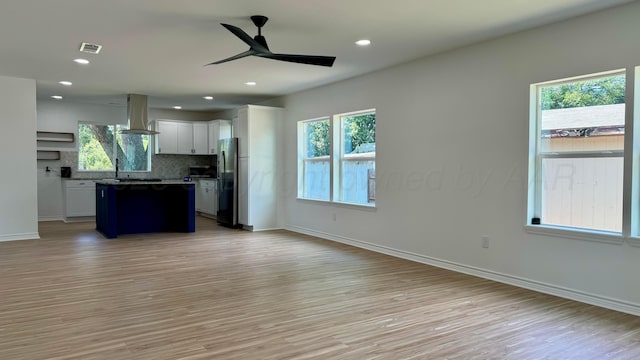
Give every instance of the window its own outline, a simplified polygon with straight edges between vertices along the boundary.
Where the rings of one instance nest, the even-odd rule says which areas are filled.
[[[120,171],[150,171],[151,167],[151,156],[149,147],[150,139],[149,135],[139,134],[121,134],[119,131],[127,129],[125,125],[108,125],[85,123],[79,123],[78,130],[78,171],[115,171],[115,159],[118,158],[119,168]]]
[[[623,201],[625,110],[625,73],[620,71],[534,85],[531,86],[532,105],[530,149],[532,149],[529,197],[529,224],[536,224],[622,233]]]
[[[375,141],[376,119],[375,110],[365,111],[336,115],[331,118],[323,118],[298,122],[298,156],[299,160],[298,183],[298,198],[330,201],[362,205],[375,205]]]
[[[298,195],[303,198],[322,200],[330,200],[330,130],[330,120],[326,117],[325,119],[305,121],[300,123],[302,136],[300,137],[302,150],[301,153],[301,172],[302,193]]]
[[[375,168],[375,131],[376,127],[375,112],[366,112],[338,115],[335,121],[337,125],[334,129],[334,138],[340,139],[335,145],[334,170],[334,184],[336,184],[337,193],[334,200],[347,203],[362,204],[373,203],[375,199],[370,192],[369,179],[374,176]]]

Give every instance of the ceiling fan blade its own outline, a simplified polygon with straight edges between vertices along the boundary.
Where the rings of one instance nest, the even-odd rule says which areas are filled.
[[[255,50],[251,49],[233,56],[228,58],[210,63],[205,65],[206,66],[215,64],[219,64],[238,59],[253,55],[256,55],[257,53]]]
[[[315,65],[330,67],[332,66],[336,58],[331,56],[302,55],[288,54],[264,53],[257,53],[256,56],[268,58],[278,60],[304,64]]]
[[[265,38],[261,33],[261,29],[268,19],[266,16],[257,15],[250,17],[258,29],[258,35],[253,38],[240,28],[232,25],[221,23],[224,27],[249,46],[249,50],[226,59],[213,62],[206,65],[218,64],[252,55],[255,56],[296,63],[322,66],[329,67],[333,66],[336,57],[330,56],[303,55],[293,54],[282,54],[272,53],[269,49]]]
[[[270,51],[261,44],[255,40],[245,32],[241,29],[232,25],[222,23],[222,27],[223,26],[239,38],[248,45],[250,46],[250,48],[258,52],[268,52]]]

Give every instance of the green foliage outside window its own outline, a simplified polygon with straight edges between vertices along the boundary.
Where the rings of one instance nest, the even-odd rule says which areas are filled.
[[[541,89],[541,96],[542,100],[541,109],[545,110],[580,107],[599,105],[620,104],[625,102],[625,76],[609,77],[575,82],[545,87]]]
[[[79,124],[79,130],[78,169],[82,171],[110,171],[115,168],[108,153],[113,153],[113,126]],[[109,141],[105,139],[102,144],[98,139],[94,133],[93,129],[98,127],[103,128],[98,131],[106,134],[110,133]]]
[[[117,125],[79,124],[78,132],[79,138],[78,161],[78,170],[83,171],[111,171],[115,170],[115,163],[116,157],[119,161],[119,170],[126,171],[150,171],[149,135],[139,134],[122,134],[118,131],[124,129]]]
[[[376,128],[375,113],[363,114],[345,116],[341,118],[343,127],[344,140],[345,148],[344,152],[347,154],[354,152],[358,153],[375,152],[375,136]],[[307,158],[311,158],[329,155],[331,146],[330,139],[330,123],[328,119],[327,120],[315,121],[305,123],[305,130],[307,145],[306,149],[307,153]]]
[[[355,152],[360,153],[375,152],[375,136],[376,128],[375,113],[370,113],[360,115],[346,116],[342,118],[343,123],[345,154]]]
[[[314,121],[305,124],[306,129],[305,129],[307,137],[307,157],[311,158],[323,156],[328,156],[330,153],[330,125],[329,120],[324,120],[322,121]]]

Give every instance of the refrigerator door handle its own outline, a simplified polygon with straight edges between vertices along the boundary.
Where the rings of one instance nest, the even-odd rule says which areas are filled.
[[[225,151],[223,150],[221,154],[223,166],[222,167],[221,177],[224,184],[224,178],[226,170],[227,170],[226,161]]]

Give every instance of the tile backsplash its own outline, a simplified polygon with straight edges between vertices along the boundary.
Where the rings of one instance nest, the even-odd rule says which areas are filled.
[[[214,155],[170,155],[164,154],[158,155],[152,154],[151,164],[152,172],[132,172],[120,171],[118,176],[125,177],[129,174],[131,177],[142,178],[181,179],[189,174],[189,166],[212,165],[214,159]],[[77,171],[78,161],[78,153],[73,151],[62,151],[59,162],[61,166],[67,166],[71,168],[71,178],[95,179],[112,178],[115,176],[115,171],[110,171],[106,172],[82,171]]]

